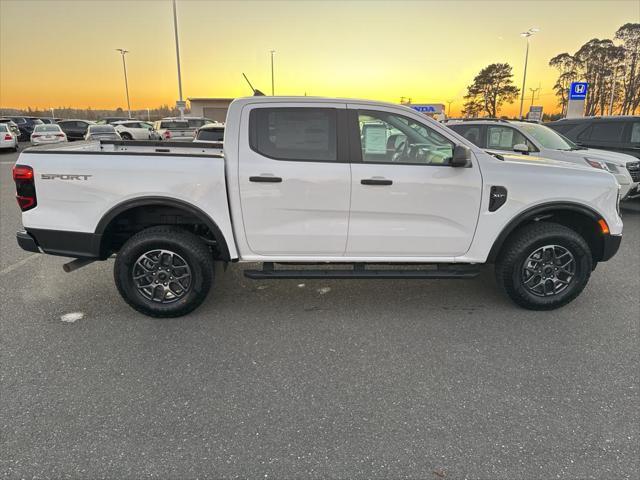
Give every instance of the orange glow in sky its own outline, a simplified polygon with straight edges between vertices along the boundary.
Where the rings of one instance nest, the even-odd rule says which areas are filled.
[[[540,88],[540,103],[547,113],[558,109],[552,89],[557,73],[547,65],[550,58],[564,51],[572,53],[591,38],[612,38],[617,28],[626,23],[640,21],[640,1],[362,1],[230,1],[177,0],[184,97],[238,97],[252,94],[241,75],[244,71],[256,87],[269,94],[271,90],[270,49],[275,49],[275,94],[353,97],[399,102],[401,96],[410,97],[414,103],[445,103],[452,99],[452,115],[459,114],[466,88],[482,67],[495,62],[507,62],[513,66],[515,84],[521,88],[526,41],[518,35],[532,26],[541,29],[531,40],[525,107],[531,103],[529,88]],[[103,108],[126,107],[121,55],[114,49],[125,48],[132,110],[175,103],[178,94],[171,0],[0,0],[0,108],[48,108],[61,106]],[[501,114],[512,115],[518,112],[519,102],[502,107]]]

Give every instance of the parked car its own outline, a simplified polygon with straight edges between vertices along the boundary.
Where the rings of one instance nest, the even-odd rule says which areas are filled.
[[[123,140],[148,140],[157,138],[153,132],[153,126],[144,122],[132,120],[134,121],[124,121],[114,122],[113,125]]]
[[[16,123],[11,120],[12,119],[6,118],[0,118],[0,124],[4,124],[8,125],[9,128],[12,133],[15,134],[16,138],[19,138],[20,134],[20,131]]]
[[[45,124],[56,124],[61,120],[63,119],[59,118],[41,117],[40,116],[40,120]]]
[[[116,130],[114,126],[110,124],[94,124],[89,126],[85,135],[84,140],[122,140],[122,138]]]
[[[194,142],[223,142],[225,125],[221,123],[211,123],[203,126],[197,129],[195,135]]]
[[[35,125],[42,124],[42,122],[39,118],[35,117],[19,116],[9,116],[8,118],[12,120],[18,127],[20,132],[19,141],[29,141],[32,132]]]
[[[62,130],[59,125],[53,124],[54,125],[45,124],[41,125],[36,125],[30,138],[31,144],[35,146],[40,145],[67,142],[67,136]]]
[[[580,146],[605,150],[628,154],[640,159],[640,116],[630,116],[590,117],[565,119],[545,124],[570,139]]]
[[[66,135],[69,141],[78,140],[83,140],[87,132],[88,127],[94,123],[90,121],[84,120],[63,120],[57,123]]]
[[[13,170],[24,229],[16,234],[19,245],[26,250],[78,258],[64,266],[69,271],[115,254],[114,277],[118,290],[129,306],[151,316],[166,317],[185,315],[202,303],[214,281],[214,262],[263,262],[263,268],[245,270],[245,276],[255,279],[312,278],[458,279],[478,276],[482,264],[494,264],[497,283],[518,304],[527,309],[548,310],[568,304],[582,292],[597,264],[613,257],[620,246],[623,224],[618,212],[619,188],[614,176],[604,170],[553,160],[493,156],[441,124],[405,106],[359,100],[288,97],[255,97],[233,100],[228,111],[224,156],[202,143],[167,143],[166,148],[144,145],[115,145],[107,150],[96,144],[23,152]],[[385,126],[362,135],[362,125],[373,121]],[[406,137],[391,151],[386,148],[393,134]],[[464,288],[448,283],[439,288],[456,288],[464,298]],[[589,295],[605,294],[595,289]]]
[[[117,122],[133,120],[131,118],[125,117],[105,117],[95,122],[97,124],[101,125],[108,124],[112,124]]]
[[[195,134],[195,129],[190,127],[187,121],[177,118],[167,118],[155,122],[154,129],[162,140],[183,141],[192,141]]]
[[[457,121],[447,122],[447,126],[490,153],[498,153],[513,152],[547,158],[589,166],[607,171],[614,175],[621,187],[621,195],[624,200],[638,195],[638,177],[634,179],[631,173],[636,167],[640,167],[636,159],[628,155],[600,150],[590,149],[578,146],[570,140],[544,125],[532,122],[478,119],[469,121]]]
[[[18,136],[11,130],[10,126],[6,123],[0,123],[0,150],[4,150],[9,149],[14,152],[18,150]]]

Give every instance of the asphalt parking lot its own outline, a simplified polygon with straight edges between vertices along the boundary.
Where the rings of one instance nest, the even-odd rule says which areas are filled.
[[[241,265],[218,271],[217,283],[205,304],[189,317],[157,321],[134,312],[118,296],[112,277],[112,261],[95,263],[67,275],[61,269],[66,259],[23,252],[16,244],[14,234],[21,224],[10,171],[17,154],[1,153],[0,158],[0,288],[2,295],[0,326],[0,472],[4,478],[244,478],[599,479],[633,478],[640,469],[639,335],[640,317],[640,201],[624,208],[625,237],[617,257],[597,267],[585,292],[569,306],[554,312],[531,312],[519,309],[497,291],[491,270],[472,281],[377,280],[319,281],[253,281],[243,278]]]

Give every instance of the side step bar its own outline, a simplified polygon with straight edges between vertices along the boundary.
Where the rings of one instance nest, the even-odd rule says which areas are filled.
[[[262,270],[244,270],[244,276],[253,279],[375,279],[469,279],[480,275],[480,269],[474,265],[436,264],[434,268],[428,269],[424,268],[406,269],[370,269],[366,268],[368,264],[344,264],[353,265],[353,269],[275,269],[273,262],[264,262]]]

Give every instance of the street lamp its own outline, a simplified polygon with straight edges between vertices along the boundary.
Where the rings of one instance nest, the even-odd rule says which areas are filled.
[[[125,54],[130,52],[128,50],[122,49],[115,49],[121,53],[123,64],[124,74],[126,93],[127,102],[128,110],[128,118],[131,119],[131,112],[129,94],[128,85],[127,72],[126,67]]]
[[[540,30],[537,28],[533,27],[524,32],[523,31],[520,35],[526,39],[526,49],[524,69],[523,82],[521,93],[520,111],[519,116],[521,120],[523,117],[522,113],[523,111],[523,105],[525,92],[527,67],[529,50],[529,38]]]
[[[176,2],[177,1],[173,0],[172,4],[173,6],[173,11],[174,29],[176,50],[177,64],[178,81],[179,91],[179,105],[180,115],[181,119],[184,119],[184,106],[182,92],[180,61],[179,43],[178,36],[177,16],[176,11]]]
[[[272,92],[272,96],[274,96],[275,95],[274,90],[274,58],[275,50],[270,50],[271,58],[271,74]]]

